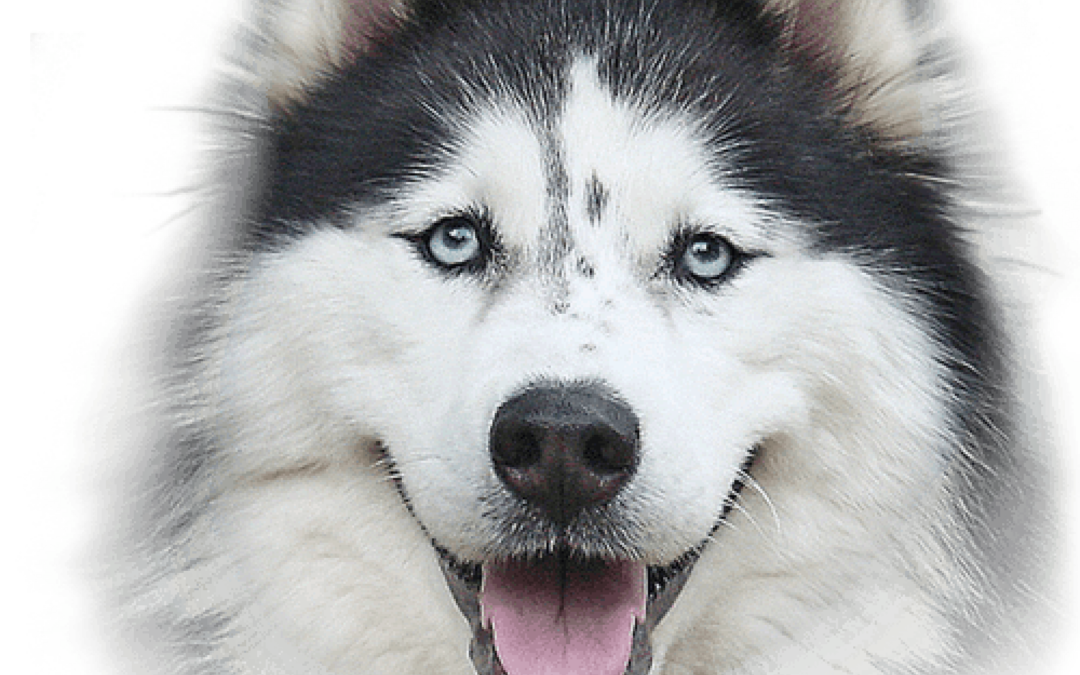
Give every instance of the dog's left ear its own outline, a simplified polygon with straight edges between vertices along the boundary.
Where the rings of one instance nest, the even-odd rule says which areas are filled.
[[[768,9],[780,16],[787,48],[838,75],[838,95],[844,99],[858,120],[887,137],[898,139],[912,138],[926,131],[924,116],[928,91],[916,68],[927,36],[922,34],[910,0],[763,0]]]
[[[409,0],[269,0],[260,3],[252,20],[257,58],[252,59],[249,76],[254,78],[254,85],[265,94],[273,107],[284,107],[303,98],[304,91],[347,60],[370,49],[380,37],[397,29],[407,16]]]

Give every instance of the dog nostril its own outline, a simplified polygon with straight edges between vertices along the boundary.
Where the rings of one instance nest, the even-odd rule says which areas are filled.
[[[593,429],[584,436],[582,456],[587,466],[598,473],[603,474],[615,473],[626,470],[632,466],[635,453],[634,440],[625,438],[602,429]]]
[[[498,410],[491,426],[490,452],[496,474],[511,491],[540,510],[555,522],[566,523],[584,509],[610,500],[631,478],[636,468],[639,452],[639,433],[637,417],[626,403],[599,384],[573,383],[535,386],[508,400]]]
[[[492,445],[497,451],[497,461],[506,467],[515,468],[523,468],[538,462],[541,455],[541,444],[540,431],[532,428],[511,428],[509,432],[509,436]]]

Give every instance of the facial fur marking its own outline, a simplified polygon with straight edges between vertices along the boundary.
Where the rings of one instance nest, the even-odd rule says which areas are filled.
[[[599,224],[607,207],[610,196],[607,188],[594,173],[587,183],[585,189],[585,209],[589,222],[595,225]]]
[[[541,234],[540,253],[541,269],[551,273],[554,278],[562,277],[562,263],[573,249],[568,217],[569,181],[566,165],[566,154],[561,140],[553,129],[539,129],[538,136],[543,150],[545,177],[547,221]]]

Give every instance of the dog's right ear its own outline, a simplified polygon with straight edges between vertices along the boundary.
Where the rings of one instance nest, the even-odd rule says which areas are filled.
[[[302,99],[305,90],[350,59],[370,49],[380,36],[393,31],[407,18],[409,0],[267,0],[261,3],[252,19],[256,58],[251,59],[248,75],[254,78],[254,84],[267,98],[271,106],[280,108]]]

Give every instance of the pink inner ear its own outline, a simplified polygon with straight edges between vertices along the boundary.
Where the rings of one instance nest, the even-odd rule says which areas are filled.
[[[813,58],[836,56],[835,51],[837,37],[844,29],[844,14],[841,8],[842,2],[837,0],[804,0],[794,4],[792,8],[788,11],[791,43],[792,47],[809,55]]]
[[[404,17],[407,0],[337,0],[344,5],[343,47],[350,53],[363,53],[382,38],[393,31]]]

